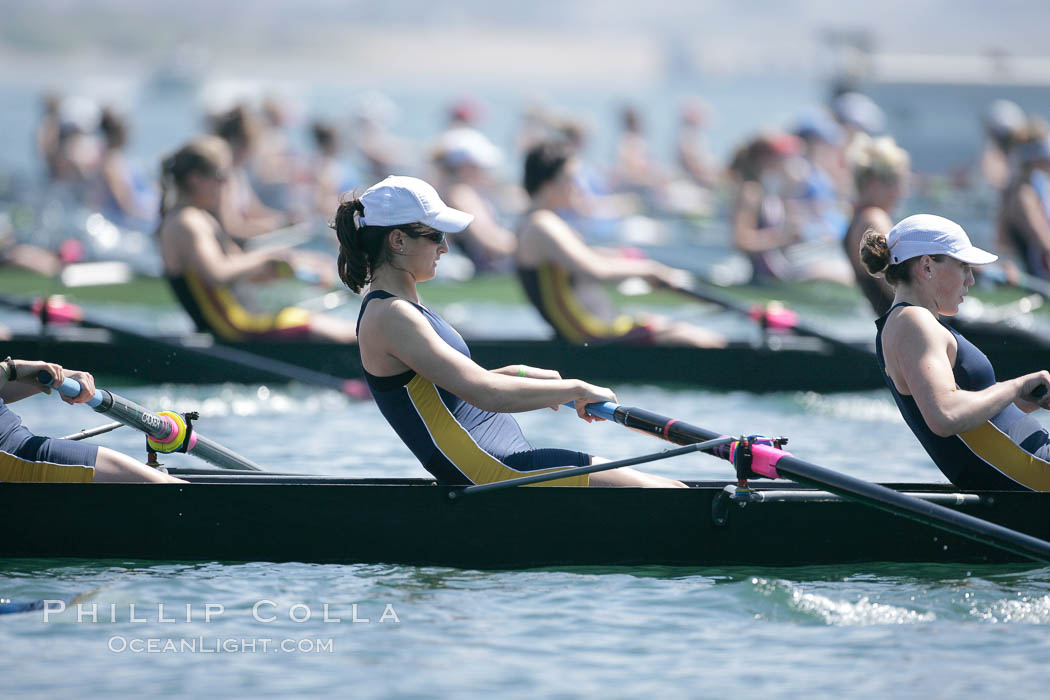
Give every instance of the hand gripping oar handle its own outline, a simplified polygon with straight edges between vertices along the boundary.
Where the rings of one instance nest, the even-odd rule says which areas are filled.
[[[37,380],[42,386],[51,387],[67,398],[76,398],[82,393],[83,389],[82,385],[77,381],[71,378],[66,378],[58,387],[53,387],[53,378],[51,374],[44,370],[38,371]],[[103,403],[106,392],[105,390],[99,390],[85,403],[89,406],[96,409]]]
[[[154,442],[171,447],[170,451],[183,448],[181,444],[175,445],[170,444],[180,439],[189,439],[185,450],[204,460],[222,468],[245,471],[263,471],[262,467],[250,460],[201,435],[195,431],[189,431],[170,415],[159,415],[131,401],[104,389],[96,389],[95,394],[85,403],[99,413],[110,415],[117,421],[146,433]],[[54,389],[67,398],[75,398],[83,392],[82,384],[73,379],[67,378]],[[52,386],[53,379],[49,372],[41,370],[36,377],[42,386]]]
[[[750,472],[755,475],[773,479],[782,478],[775,467],[780,459],[792,454],[777,447],[748,439],[742,438],[738,439],[711,432],[705,435],[702,441],[711,443],[710,448],[705,450],[738,466],[740,459],[735,450],[744,445],[747,451],[747,463],[742,465],[745,473]],[[624,419],[625,414],[617,414],[618,409],[622,412],[625,408],[611,402],[587,404],[586,412],[592,416],[619,423],[623,425],[649,433],[654,431],[663,439],[680,444],[698,442],[694,439],[684,440],[674,434],[678,431],[673,426],[680,421],[669,419],[659,424],[649,425],[631,425],[630,418]],[[786,444],[787,439],[777,438]],[[687,423],[680,425],[690,427]]]
[[[158,442],[167,444],[178,439],[182,429],[171,416],[144,411],[141,418],[145,433]],[[58,386],[53,388],[60,394],[68,398],[75,398],[83,392],[83,386],[73,378],[67,378]],[[93,396],[85,403],[98,411],[100,406],[113,404],[112,397],[107,390],[97,390]],[[47,371],[41,370],[38,374],[38,382],[44,386],[53,386],[53,378]],[[187,451],[192,450],[198,439],[196,432],[190,432]]]

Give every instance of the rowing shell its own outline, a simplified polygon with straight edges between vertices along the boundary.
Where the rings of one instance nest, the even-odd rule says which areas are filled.
[[[691,489],[518,488],[451,501],[447,495],[456,488],[421,479],[354,479],[177,469],[171,471],[194,484],[0,484],[0,529],[13,535],[0,540],[1,557],[63,557],[201,561],[284,561],[434,565],[487,569],[551,566],[690,566],[847,564],[873,561],[966,563],[1023,561],[1016,555],[818,491],[787,484],[765,484],[742,502],[734,498],[735,485],[727,482],[690,482]],[[1043,539],[1050,539],[1050,494],[1030,492],[961,492],[947,485],[891,484],[893,488]]]

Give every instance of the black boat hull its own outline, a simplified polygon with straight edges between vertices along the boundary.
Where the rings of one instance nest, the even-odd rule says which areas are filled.
[[[864,506],[787,485],[762,486],[771,494],[793,492],[793,499],[740,506],[727,498],[726,482],[697,482],[689,489],[521,488],[449,500],[449,488],[425,480],[308,478],[250,474],[191,477],[203,482],[184,485],[90,484],[0,484],[0,557],[58,557],[201,561],[283,561],[433,565],[486,569],[562,566],[784,566],[882,561],[905,562],[1018,562],[1015,555]],[[1050,538],[1050,494],[997,492],[969,496],[961,510],[1043,539]],[[955,498],[952,487],[893,485],[932,498]]]

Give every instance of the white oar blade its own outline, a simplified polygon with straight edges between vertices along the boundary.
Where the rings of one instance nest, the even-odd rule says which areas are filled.
[[[132,268],[127,263],[116,261],[104,262],[77,263],[66,266],[60,275],[60,280],[65,287],[74,287],[123,284],[131,281],[133,277]]]

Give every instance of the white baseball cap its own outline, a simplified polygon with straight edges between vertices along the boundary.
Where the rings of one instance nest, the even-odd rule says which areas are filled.
[[[438,141],[438,150],[441,159],[448,167],[457,167],[465,163],[472,164],[485,169],[494,168],[500,165],[502,161],[502,152],[485,135],[475,129],[468,127],[462,127],[447,131]]]
[[[980,265],[991,263],[997,260],[998,256],[973,246],[964,230],[956,223],[943,217],[926,214],[919,214],[905,218],[892,228],[887,237],[887,244],[890,251],[890,264],[895,265],[920,255],[946,255],[967,264]]]
[[[445,204],[431,185],[417,178],[404,176],[390,176],[369,188],[360,198],[365,212],[357,219],[362,226],[395,226],[419,222],[444,233],[456,233],[468,227],[474,219],[474,215],[454,209]]]

